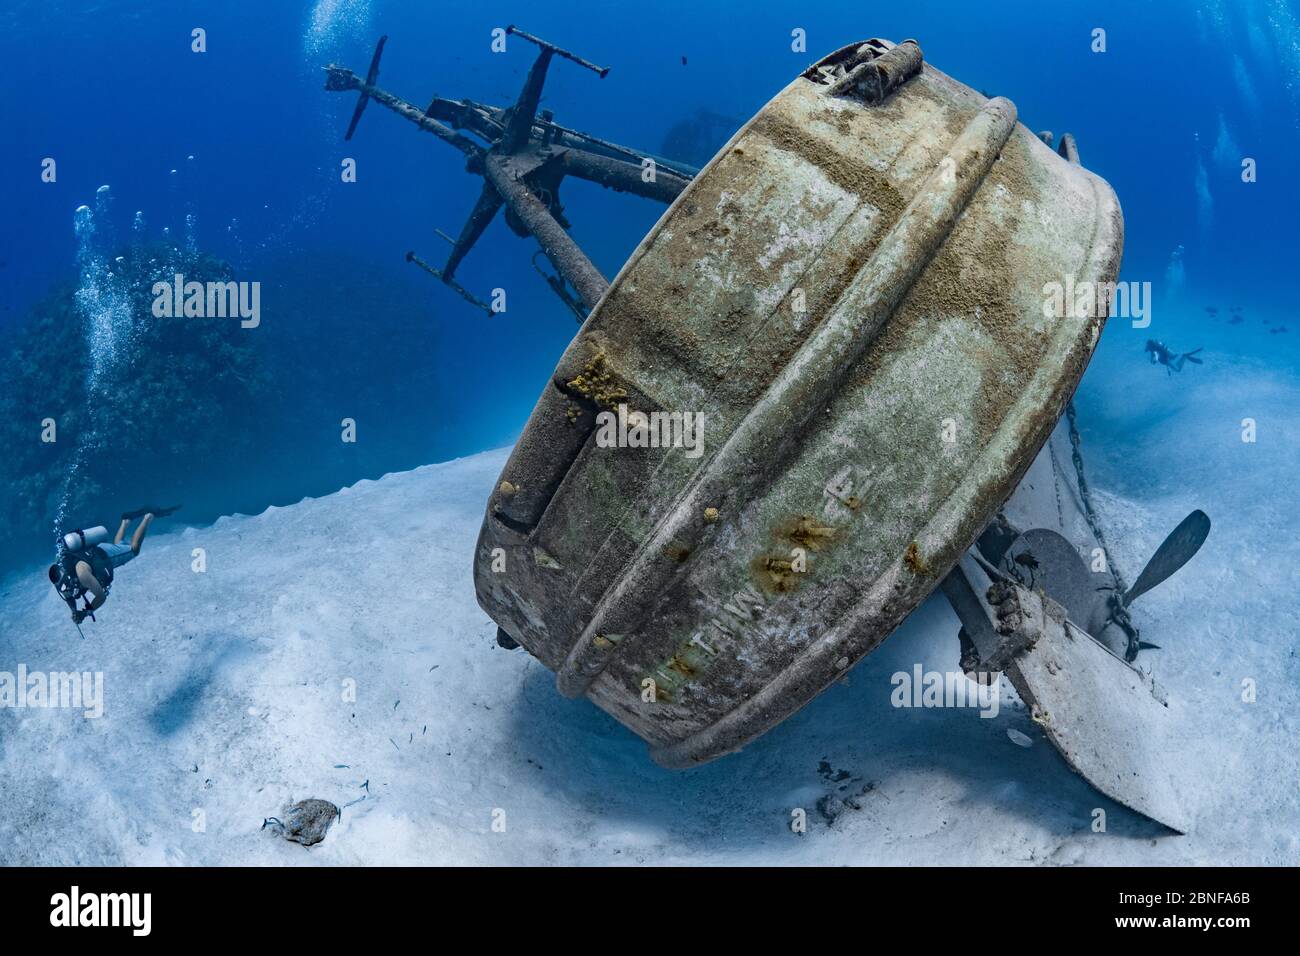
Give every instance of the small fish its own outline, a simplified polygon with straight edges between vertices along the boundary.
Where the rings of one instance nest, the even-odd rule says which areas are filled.
[[[1013,728],[1008,728],[1006,733],[1009,739],[1015,744],[1023,748],[1030,748],[1033,744],[1033,740],[1025,734]]]
[[[688,65],[687,64],[687,58],[685,55],[681,56],[681,64],[684,66]]]

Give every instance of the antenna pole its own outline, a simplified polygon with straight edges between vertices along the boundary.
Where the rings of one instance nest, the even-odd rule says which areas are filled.
[[[610,71],[610,67],[601,67],[569,51],[550,43],[524,31],[511,24],[506,27],[506,34],[511,35],[516,35],[540,47],[597,73],[600,78],[605,78]]]

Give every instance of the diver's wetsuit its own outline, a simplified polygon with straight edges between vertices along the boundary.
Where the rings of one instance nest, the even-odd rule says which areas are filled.
[[[60,565],[50,566],[50,579],[62,592],[61,581],[78,582],[81,586],[73,591],[88,591],[87,583],[78,576],[78,565],[85,563],[98,586],[106,593],[113,581],[115,570],[137,556],[130,544],[105,542],[80,550],[64,552]]]
[[[1144,348],[1145,352],[1149,354],[1151,363],[1165,365],[1169,373],[1182,370],[1184,363],[1189,361],[1195,364],[1203,364],[1202,360],[1196,357],[1202,349],[1198,348],[1190,352],[1179,354],[1172,352],[1161,342],[1154,340],[1148,340]]]
[[[102,540],[108,533],[102,526],[88,532],[74,531],[64,536],[64,549],[59,563],[49,568],[50,581],[72,609],[74,620],[78,622],[85,616],[91,614],[105,602],[116,570],[137,556],[150,525],[156,516],[172,514],[179,506],[169,508],[144,508],[124,514],[116,536],[112,542]],[[143,517],[129,544],[122,541],[130,522],[134,517]],[[77,597],[86,597],[89,606],[81,610],[75,607]]]
[[[101,543],[86,551],[80,552],[78,556],[89,564],[96,578],[105,586],[112,582],[114,570],[136,557],[136,553],[129,543]]]

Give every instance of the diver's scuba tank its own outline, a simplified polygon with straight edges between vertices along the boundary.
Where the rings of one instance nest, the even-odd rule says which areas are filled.
[[[70,552],[80,552],[88,550],[99,544],[103,543],[109,539],[109,533],[107,528],[103,526],[99,526],[86,530],[76,529],[64,535],[62,539],[65,549]]]

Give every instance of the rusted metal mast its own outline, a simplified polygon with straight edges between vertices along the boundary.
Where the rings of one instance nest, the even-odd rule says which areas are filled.
[[[457,268],[502,207],[506,208],[507,224],[520,236],[533,236],[559,275],[545,278],[555,293],[583,319],[610,285],[569,234],[558,191],[567,176],[668,204],[689,184],[695,169],[555,124],[550,111],[537,111],[547,72],[555,55],[596,72],[602,79],[610,71],[511,25],[505,31],[541,48],[513,107],[492,107],[469,100],[455,101],[435,96],[425,110],[375,85],[387,36],[379,40],[365,79],[340,65],[327,66],[326,91],[360,93],[345,139],[350,139],[368,102],[372,99],[462,152],[467,157],[467,170],[484,178],[482,191],[441,270],[409,252],[407,258],[455,290],[465,300],[491,314],[491,307],[454,280]],[[461,132],[461,128],[479,138],[483,145]]]

